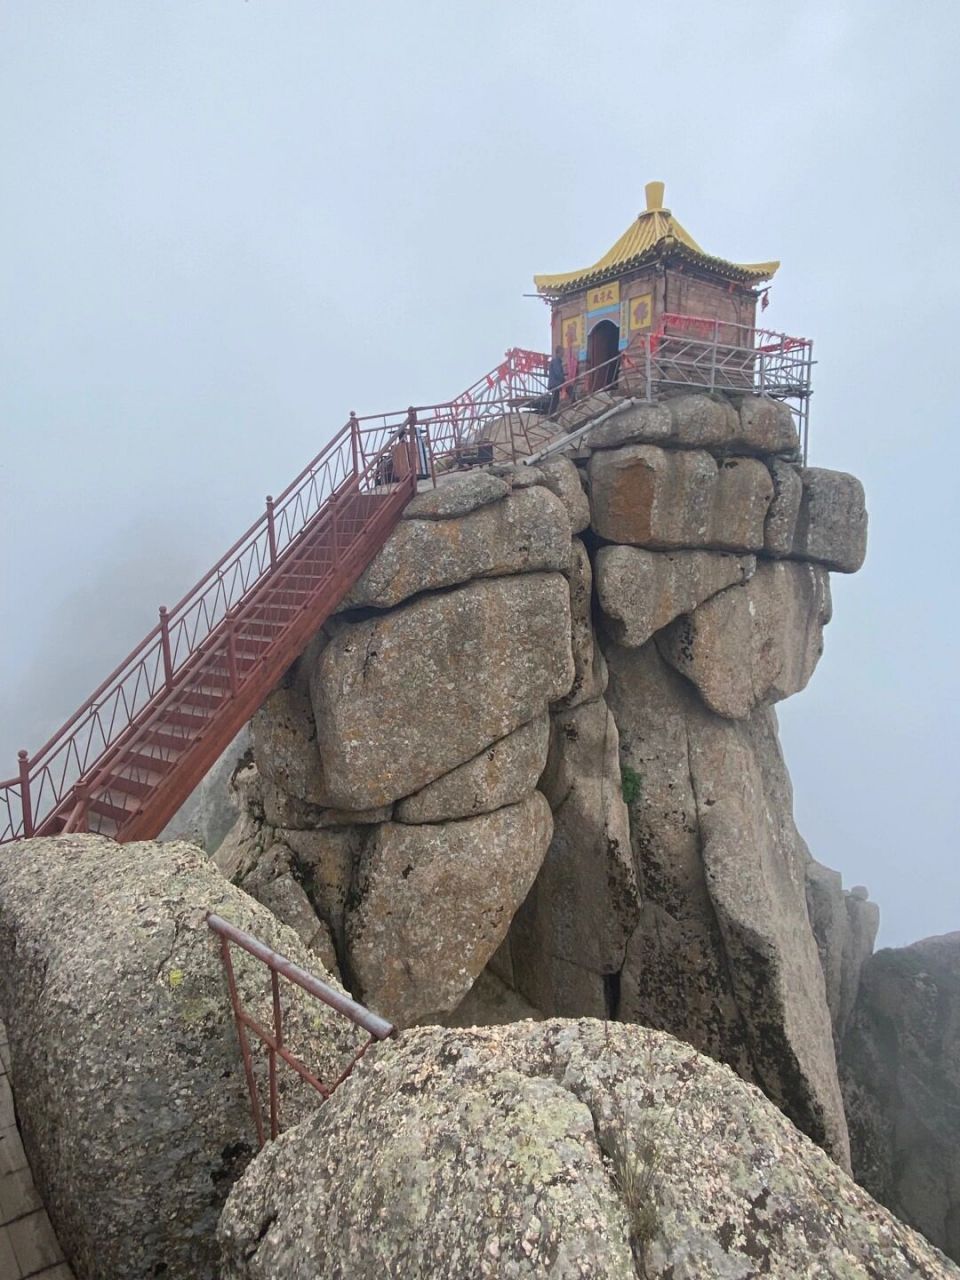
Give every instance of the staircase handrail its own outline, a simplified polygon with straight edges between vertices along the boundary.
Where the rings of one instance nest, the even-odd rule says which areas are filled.
[[[458,440],[466,428],[510,403],[511,395],[492,395],[506,384],[508,391],[536,394],[543,386],[532,377],[545,371],[547,356],[514,348],[506,353],[506,359],[451,401],[349,420],[274,500],[268,497],[265,511],[170,610],[161,609],[160,620],[32,757],[25,751],[18,752],[19,775],[0,781],[0,844],[34,833],[83,777],[100,768],[123,734],[151,711],[230,612],[244,603],[262,586],[282,558],[331,500],[355,483],[376,484],[376,460],[387,455],[403,425],[417,420],[428,433],[432,425],[456,423]],[[41,801],[48,784],[53,794],[41,810]],[[208,609],[206,598],[212,589],[213,598]],[[20,817],[12,810],[19,799]]]

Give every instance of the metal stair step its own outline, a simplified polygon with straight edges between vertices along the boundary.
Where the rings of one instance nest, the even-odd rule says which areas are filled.
[[[142,772],[147,772],[162,776],[175,766],[176,761],[148,755],[139,751],[123,757],[122,767]],[[176,749],[179,755],[179,748]]]
[[[201,687],[187,687],[178,691],[178,698],[189,705],[215,709],[219,708],[230,696],[224,692],[218,693],[206,691]]]
[[[116,805],[99,797],[91,798],[88,803],[87,809],[108,818],[117,823],[118,827],[135,812],[135,807],[127,808]]]
[[[143,733],[143,741],[148,744],[153,745],[181,754],[190,744],[190,739],[184,736],[164,732],[162,728],[152,728]]]
[[[191,714],[184,710],[172,708],[161,712],[161,718],[165,723],[175,725],[179,727],[198,731],[208,727],[210,718],[205,716]]]
[[[155,784],[142,782],[115,772],[104,788],[112,792],[118,791],[137,798],[141,798],[150,794],[154,788]]]

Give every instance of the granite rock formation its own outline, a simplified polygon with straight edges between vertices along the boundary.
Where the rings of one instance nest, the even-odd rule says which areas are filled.
[[[885,1280],[945,1280],[960,1275],[931,1245],[876,1204],[755,1090],[674,1038],[643,1028],[560,1020],[483,1029],[420,1028],[366,1062],[318,1114],[267,1147],[233,1189],[222,1216],[223,1280],[266,1280],[273,1277],[463,1276],[611,1280],[773,1275],[798,1280],[883,1276]]]
[[[849,1122],[855,1177],[874,1197],[919,1231],[956,1261],[960,1263],[960,932],[919,941],[905,948],[880,950],[864,963],[858,993],[844,1035],[841,1059],[841,1077]]]
[[[10,1039],[11,1073],[23,1141],[38,1188],[78,1280],[162,1275],[169,1280],[211,1280],[218,1274],[214,1230],[226,1193],[255,1151],[255,1137],[217,942],[205,923],[206,912],[214,911],[317,971],[296,936],[272,912],[229,884],[199,850],[182,842],[121,844],[95,835],[30,839],[0,858],[0,1012]],[[335,1078],[351,1055],[360,1035],[351,1024],[289,989],[284,998],[287,1041],[322,1073]],[[253,1016],[269,1023],[269,990],[258,962],[235,950],[234,965],[241,997]],[[312,1091],[291,1089],[282,1100],[285,1122],[294,1124],[315,1105]]]
[[[267,901],[288,900],[290,921],[322,957],[333,943],[339,973],[354,993],[405,1025],[432,1017],[493,1022],[523,1011],[641,1022],[680,1037],[756,1082],[802,1128],[845,1165],[850,1159],[834,1051],[873,935],[837,886],[816,881],[815,865],[797,832],[771,704],[803,688],[817,663],[830,614],[828,572],[858,567],[866,535],[862,490],[850,476],[800,467],[790,413],[772,402],[692,395],[649,406],[603,394],[563,410],[561,427],[602,416],[571,456],[443,481],[417,497],[336,618],[317,637],[254,723],[254,771],[243,818],[217,858],[229,875]]]

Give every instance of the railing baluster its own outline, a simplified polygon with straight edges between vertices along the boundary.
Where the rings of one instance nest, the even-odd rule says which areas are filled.
[[[277,561],[277,548],[274,507],[274,500],[272,496],[268,495],[266,499],[266,514],[268,533],[268,541],[271,568],[275,568]]]
[[[72,824],[73,831],[88,832],[88,806],[90,797],[89,788],[85,785],[77,784],[74,789],[74,796],[75,800],[74,813],[76,820]]]
[[[360,452],[359,425],[355,411],[351,410],[349,416],[353,473],[354,477],[359,477],[360,469]]]
[[[227,977],[228,989],[234,1016],[245,1074],[258,1141],[261,1148],[265,1145],[266,1138],[250,1048],[243,1019],[243,1015],[230,950],[228,938],[221,934],[220,940],[222,960]]]
[[[27,750],[21,749],[18,753],[19,777],[23,827],[24,837],[30,838],[34,834],[30,786],[30,762]]]
[[[159,606],[159,622],[161,634],[161,649],[165,687],[168,692],[173,688],[173,667],[170,640],[168,609],[164,606]]]
[[[227,635],[226,640],[228,675],[231,693],[235,696],[239,688],[239,677],[237,661],[235,626],[234,619],[228,615],[226,620],[227,628]]]
[[[279,1102],[277,1086],[277,1052],[271,1047],[269,1053],[270,1102],[271,1120],[271,1137],[275,1139],[279,1133]],[[277,1049],[283,1048],[282,1027],[282,1015],[280,1001],[279,979],[276,970],[271,969],[272,999],[273,1005],[274,1036]]]

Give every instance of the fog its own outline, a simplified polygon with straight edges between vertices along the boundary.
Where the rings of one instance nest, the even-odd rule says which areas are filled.
[[[882,942],[893,945],[960,926],[955,760],[958,754],[957,393],[951,344],[960,278],[957,226],[958,10],[954,3],[681,4],[529,2],[358,4],[293,0],[5,0],[0,9],[0,398],[3,561],[0,774],[12,775],[18,746],[36,747],[202,572],[348,416],[452,397],[513,346],[546,347],[548,310],[530,294],[532,273],[582,267],[607,249],[642,208],[645,181],[664,179],[667,204],[708,251],[742,262],[781,257],[766,322],[816,340],[810,462],[855,472],[865,483],[872,522],[867,565],[857,577],[833,576],[835,609],[822,662],[808,690],[779,708],[800,826],[815,855],[881,902]]]

